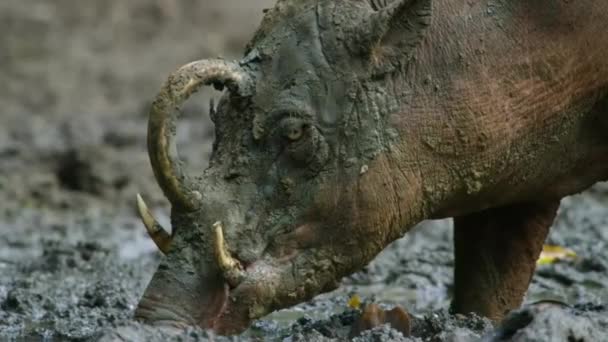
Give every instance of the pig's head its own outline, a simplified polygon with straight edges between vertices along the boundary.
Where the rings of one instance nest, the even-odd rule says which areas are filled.
[[[145,223],[154,240],[165,254],[136,311],[137,319],[157,324],[196,325],[226,334],[237,333],[247,328],[252,320],[337,287],[341,278],[363,267],[388,243],[400,235],[402,225],[410,223],[412,210],[399,210],[408,189],[401,186],[411,180],[401,178],[400,185],[390,178],[392,145],[398,138],[387,117],[400,106],[394,99],[390,77],[402,70],[428,20],[431,1],[400,0],[380,9],[374,1],[281,1],[268,13],[241,61],[203,60],[185,65],[174,73],[156,98],[150,113],[148,133],[148,149],[156,179],[172,206],[173,235],[167,234],[151,216],[140,197],[138,204]],[[209,168],[197,177],[187,176],[179,161],[175,140],[175,125],[180,104],[203,84],[227,90],[217,106],[211,105],[211,116],[217,128]]]

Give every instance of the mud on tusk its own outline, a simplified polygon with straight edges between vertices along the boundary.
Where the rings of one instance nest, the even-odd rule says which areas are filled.
[[[160,250],[166,255],[169,251],[172,238],[168,232],[156,221],[152,215],[143,199],[140,194],[137,194],[137,205],[139,214],[151,238]]]
[[[226,249],[226,246],[223,234],[223,228],[222,223],[219,221],[213,224],[215,239],[214,243],[216,259],[221,270],[222,270],[224,277],[229,284],[234,287],[240,283],[244,276],[244,272],[239,261],[234,259]]]

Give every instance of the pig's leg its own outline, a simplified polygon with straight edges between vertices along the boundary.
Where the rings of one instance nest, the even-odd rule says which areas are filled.
[[[534,203],[520,204],[497,208],[454,218],[455,268],[455,284],[452,310],[458,313],[474,312],[498,321],[508,312],[520,306],[535,269],[535,265],[559,205],[559,200],[548,203]]]

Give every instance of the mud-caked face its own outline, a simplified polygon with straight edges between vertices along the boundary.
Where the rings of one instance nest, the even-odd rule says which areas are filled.
[[[310,212],[322,187],[327,183],[334,184],[340,169],[337,147],[339,143],[338,128],[343,108],[348,100],[345,95],[348,80],[338,78],[325,58],[315,18],[315,12],[313,8],[293,19],[290,25],[279,26],[253,49],[246,60],[251,60],[245,66],[254,76],[255,87],[251,96],[243,97],[229,95],[224,97],[214,112],[213,119],[216,126],[216,139],[208,173],[221,174],[225,185],[238,193],[239,211],[249,214],[240,222],[231,222],[236,225],[258,226],[264,236],[262,244],[266,245],[278,234],[285,232],[288,227],[304,223],[304,216],[319,216]],[[239,248],[241,255],[246,248]],[[268,248],[263,246],[256,249]]]
[[[278,27],[250,52],[247,67],[255,77],[255,91],[248,97],[226,95],[214,111],[213,120],[216,126],[216,140],[210,164],[203,181],[210,187],[202,191],[210,208],[203,214],[213,220],[222,221],[227,250],[244,268],[243,280],[231,288],[229,304],[222,313],[226,318],[226,324],[246,323],[269,312],[310,298],[314,295],[334,288],[345,271],[360,265],[356,251],[344,246],[352,236],[348,232],[352,200],[345,199],[345,188],[353,186],[351,180],[360,173],[356,167],[344,168],[339,146],[347,141],[347,137],[340,135],[339,129],[344,110],[352,99],[346,95],[350,80],[335,72],[324,56],[315,9],[296,17],[289,25]],[[212,187],[221,182],[221,190]]]
[[[383,182],[387,165],[381,165],[367,171],[368,165],[387,148],[396,135],[385,118],[395,104],[389,101],[385,87],[372,80],[370,54],[360,45],[375,41],[374,35],[349,39],[363,24],[370,25],[381,36],[391,25],[374,24],[390,21],[392,13],[399,11],[401,5],[389,8],[386,13],[364,1],[296,1],[282,0],[267,16],[240,64],[221,61],[200,61],[186,65],[172,75],[155,102],[150,115],[149,136],[149,155],[159,184],[173,205],[172,220],[174,230],[166,255],[140,303],[136,315],[146,321],[195,324],[224,333],[237,333],[248,327],[251,321],[277,309],[298,303],[335,288],[342,277],[365,265],[391,238],[379,228],[398,221],[393,212],[384,214],[388,207],[377,194],[377,186]],[[202,84],[215,84],[229,89],[210,113],[217,130],[209,168],[198,178],[190,178],[182,171],[173,140],[175,120],[178,114],[174,109]],[[159,232],[158,224],[149,219],[150,232]]]

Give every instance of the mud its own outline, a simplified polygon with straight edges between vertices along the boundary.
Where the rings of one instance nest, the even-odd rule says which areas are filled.
[[[227,339],[196,329],[178,331],[147,327],[131,320],[135,306],[161,257],[135,214],[135,193],[143,193],[159,220],[168,228],[168,205],[154,181],[145,150],[146,107],[167,74],[177,66],[197,58],[239,55],[271,0],[229,1],[128,1],[85,2],[70,0],[53,2],[8,0],[0,3],[0,61],[0,81],[9,89],[0,93],[0,325],[0,340],[145,341],[261,340],[280,341],[345,341],[358,312],[348,307],[348,298],[356,292],[367,302],[374,301],[386,306],[403,305],[413,314],[413,336],[406,337],[384,325],[361,335],[357,341],[526,341],[601,341],[608,332],[608,186],[604,183],[583,194],[565,199],[547,242],[572,248],[578,255],[577,260],[538,267],[525,303],[544,301],[514,313],[500,325],[494,326],[485,318],[448,314],[453,262],[450,221],[426,222],[390,246],[362,271],[347,278],[338,290],[260,320],[241,337]],[[179,128],[180,151],[191,170],[201,170],[206,164],[213,132],[207,116],[210,91],[189,104]]]

